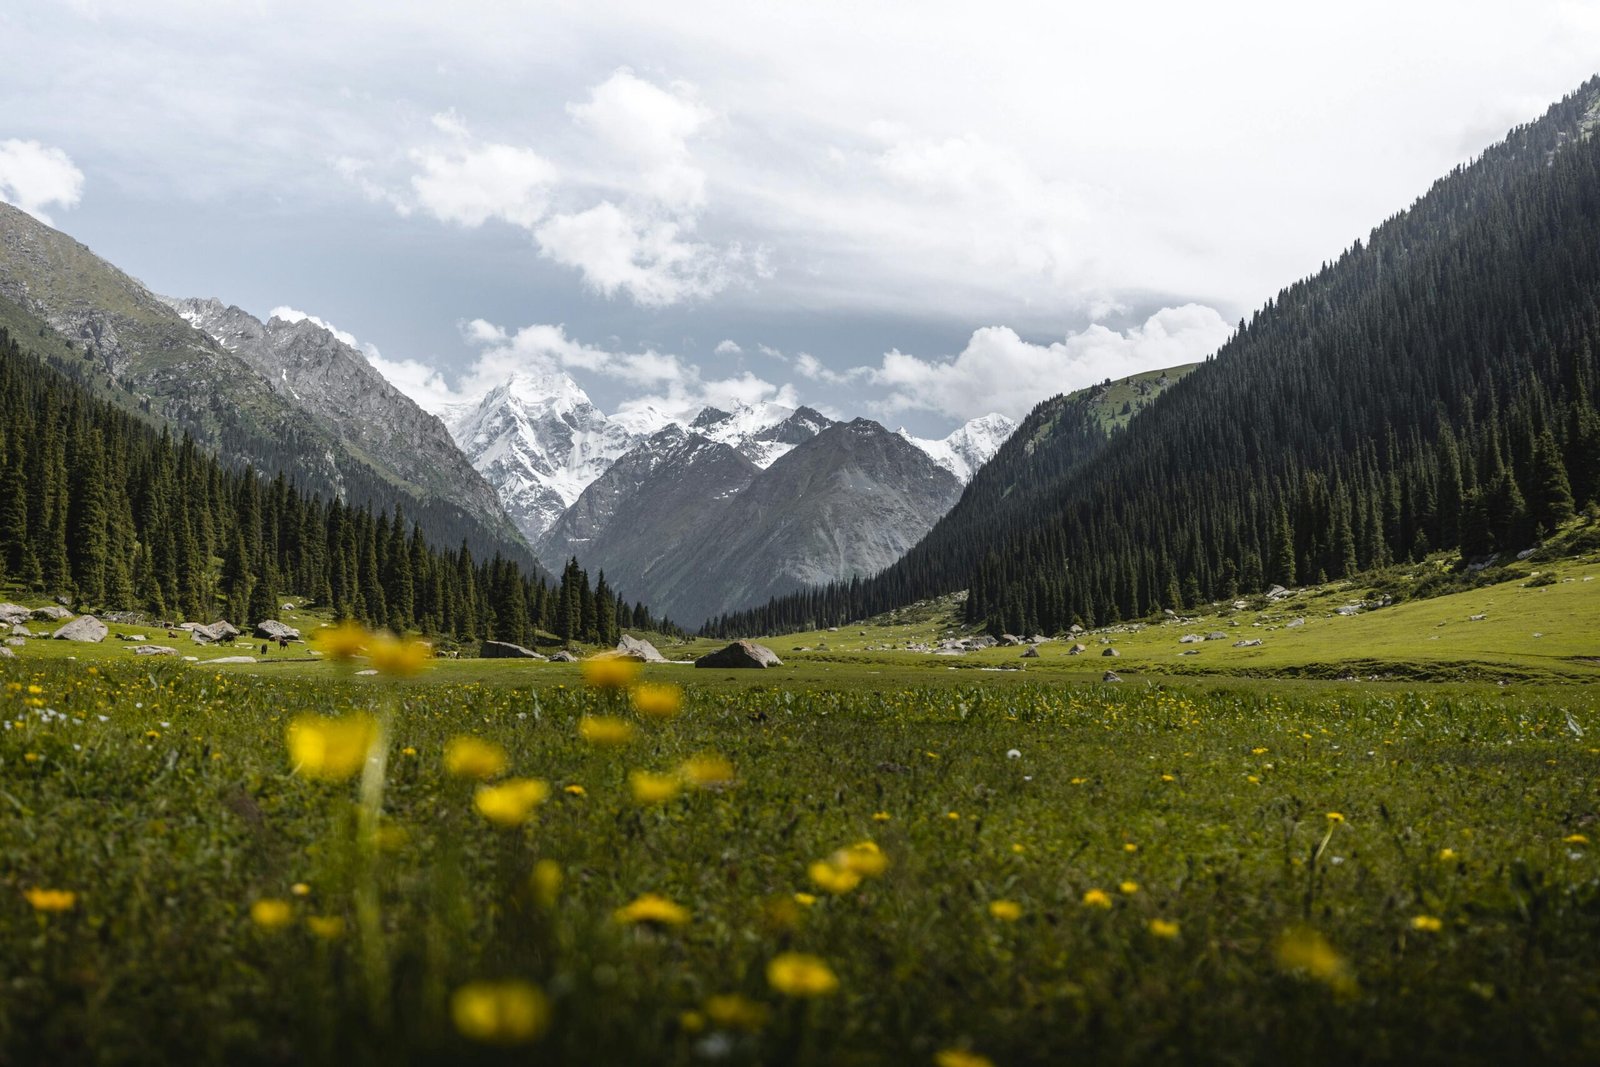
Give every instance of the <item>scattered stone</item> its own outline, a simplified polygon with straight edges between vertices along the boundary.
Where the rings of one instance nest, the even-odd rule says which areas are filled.
[[[1233,647],[1240,648],[1257,647],[1263,645],[1262,639],[1242,639],[1242,640],[1234,642]]]
[[[30,614],[31,618],[37,621],[60,622],[73,618],[73,613],[65,608],[57,605],[50,605],[35,609]]]
[[[1068,650],[1068,655],[1079,655],[1087,651],[1087,646],[1080,643],[1074,643]]]
[[[1292,595],[1289,590],[1280,585],[1275,584],[1267,590],[1265,596],[1270,600],[1278,600],[1286,598]]]
[[[1345,605],[1336,609],[1336,615],[1348,617],[1359,615],[1362,610],[1361,605]]]
[[[508,642],[490,641],[485,641],[480,644],[480,658],[512,658],[546,660],[544,656],[528,648]]]
[[[376,669],[372,669],[365,669],[355,672],[357,676],[374,676],[379,673]]]
[[[8,624],[16,624],[24,622],[31,618],[31,609],[12,603],[0,603],[0,620]]]
[[[1302,617],[1290,620],[1286,625],[1286,628],[1298,628],[1304,626],[1306,620]]]
[[[1211,631],[1206,636],[1206,641],[1226,640],[1228,635],[1224,632],[1220,631]]]
[[[1469,621],[1484,621],[1486,618],[1486,614],[1476,614],[1469,617]]]
[[[550,656],[550,661],[568,663],[577,662],[579,657],[567,650],[561,650]]]
[[[259,622],[254,626],[254,637],[275,640],[286,639],[292,641],[301,641],[301,633],[298,629],[276,620],[267,619]]]
[[[253,656],[227,656],[225,657],[220,657],[206,661],[210,664],[252,664],[258,662]]]
[[[199,662],[199,657],[191,655],[186,655],[182,657],[184,661],[194,663]]]
[[[6,638],[4,644],[8,647],[22,647],[26,645],[27,641],[25,637],[19,636],[13,636]]]
[[[129,650],[134,654],[140,656],[156,656],[177,655],[177,650],[173,647],[148,644],[141,644]]]
[[[1190,633],[1184,635],[1179,638],[1179,643],[1187,644],[1200,642],[1205,639],[1199,634]]]
[[[1069,628],[1068,632],[1075,635],[1083,633],[1084,629],[1080,624],[1074,623]]]
[[[1102,657],[1119,657],[1120,653],[1115,647],[1108,647],[1101,652]]]
[[[1163,614],[1168,617],[1177,618],[1176,613],[1173,609],[1167,608],[1169,609],[1163,609]]]
[[[201,644],[218,643],[229,643],[241,634],[240,630],[224,619],[208,625],[194,624],[183,624],[183,628],[189,629],[194,641]]]
[[[1536,548],[1529,548],[1519,551],[1516,555],[1517,560],[1522,561],[1531,557],[1537,550]]]
[[[720,650],[710,653],[695,660],[695,667],[700,668],[764,668],[781,665],[781,660],[769,649],[756,643],[740,639]]]
[[[52,636],[53,639],[88,643],[98,643],[104,640],[109,632],[108,627],[92,615],[84,615],[59,628]]]
[[[665,658],[650,642],[624,634],[616,647],[616,651],[648,663],[663,663],[667,662]]]
[[[1191,656],[1200,654],[1198,649],[1189,649],[1178,653],[1183,656]]]
[[[1102,681],[1107,683],[1118,682],[1122,681],[1121,677],[1113,671],[1107,670],[1102,677]]]
[[[1014,647],[1019,646],[1023,643],[1021,638],[1015,635],[1007,633],[1002,635],[999,640],[1000,645],[1008,647]]]
[[[1034,634],[1027,638],[1029,644],[1036,645],[1044,643],[1050,639],[1042,635]]]
[[[1039,658],[1040,655],[1037,646],[1029,646],[1022,654],[1022,658]]]

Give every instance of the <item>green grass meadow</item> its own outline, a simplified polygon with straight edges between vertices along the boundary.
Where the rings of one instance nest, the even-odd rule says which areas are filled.
[[[1340,618],[1334,588],[1205,620],[1264,637],[1258,649],[1212,641],[1179,658],[1184,621],[1085,637],[1086,657],[1050,641],[1020,671],[1016,647],[948,658],[880,649],[943,634],[946,610],[773,641],[786,666],[747,673],[651,665],[643,680],[683,686],[683,711],[665,722],[640,718],[621,694],[589,689],[572,665],[446,660],[416,679],[368,677],[300,653],[237,666],[132,657],[125,645],[29,641],[0,675],[0,1063],[462,1063],[1009,1064],[1195,1062],[1594,1062],[1600,1055],[1600,701],[1594,564],[1578,561],[1549,584],[1510,583]],[[304,713],[379,716],[389,727],[364,776],[330,782],[296,772],[285,743],[290,721]],[[501,746],[507,777],[542,779],[549,793],[525,823],[502,828],[475,810],[477,782],[446,771],[445,752],[462,735]],[[629,778],[636,770],[665,775],[710,752],[733,764],[734,781],[641,803]],[[889,864],[831,893],[811,867],[870,840]],[[804,997],[768,972],[788,952],[820,960],[837,987]],[[535,998],[534,1017],[513,1005],[463,1023],[460,998],[487,981]],[[633,726],[629,743],[601,747],[580,736],[581,717],[613,714]],[[617,911],[651,893],[682,907],[688,920],[629,923]],[[1373,665],[1358,682],[1317,677],[1345,657]],[[55,911],[38,889],[74,894]],[[179,648],[202,658],[249,651]]]

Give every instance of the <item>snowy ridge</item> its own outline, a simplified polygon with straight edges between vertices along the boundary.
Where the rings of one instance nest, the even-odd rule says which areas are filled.
[[[913,436],[903,427],[898,430],[899,435],[926,453],[939,465],[954,474],[963,484],[968,483],[980,468],[991,459],[1015,430],[1017,423],[1002,414],[992,413],[968,422],[943,439],[924,439]]]

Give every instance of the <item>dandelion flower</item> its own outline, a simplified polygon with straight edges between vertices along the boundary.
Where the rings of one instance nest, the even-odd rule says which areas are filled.
[[[485,819],[502,828],[516,827],[525,822],[535,808],[548,797],[549,787],[542,779],[514,778],[495,785],[479,786],[474,795],[474,807]]]
[[[1586,844],[1590,842],[1587,836],[1581,833],[1574,833],[1563,838],[1563,843],[1572,844]]]
[[[633,687],[630,693],[630,699],[633,707],[638,714],[646,718],[663,721],[674,717],[681,711],[683,703],[683,691],[679,686],[668,684],[656,684],[642,683]]]
[[[936,1054],[934,1060],[936,1067],[994,1067],[993,1061],[987,1057],[964,1049],[951,1048],[942,1050]]]
[[[765,1027],[770,1017],[770,1010],[766,1005],[735,993],[710,996],[704,1003],[704,1016],[714,1024],[725,1029],[741,1030],[752,1033],[758,1032]]]
[[[662,804],[676,796],[680,788],[680,783],[674,776],[658,774],[637,768],[629,773],[629,782],[634,802],[643,805]]]
[[[680,775],[687,784],[700,788],[715,788],[731,784],[736,776],[733,765],[725,758],[715,753],[702,753],[688,759],[680,768]]]
[[[311,887],[306,883],[298,882],[291,885],[291,893],[295,896],[303,897],[310,895]]]
[[[263,898],[253,902],[250,908],[250,917],[257,927],[267,931],[276,931],[289,924],[292,919],[292,910],[289,902],[274,898]]]
[[[355,714],[335,719],[308,713],[294,717],[286,730],[286,743],[296,773],[312,778],[334,781],[346,779],[360,771],[366,762],[370,751],[379,740],[379,727],[370,715]]]
[[[1275,954],[1280,967],[1289,972],[1305,976],[1326,984],[1337,993],[1350,994],[1356,992],[1356,984],[1348,962],[1318,931],[1304,927],[1289,929],[1281,935],[1275,945]]]
[[[1111,897],[1103,890],[1096,888],[1087,891],[1083,894],[1082,901],[1083,906],[1109,910],[1112,906]]]
[[[611,654],[604,654],[583,660],[579,665],[584,682],[591,687],[599,689],[617,690],[626,688],[635,682],[642,670],[641,664],[632,658]]]
[[[880,811],[874,813],[872,817],[874,821],[881,822],[886,822],[891,820],[892,816],[887,811]]]
[[[541,990],[527,982],[514,980],[502,982],[472,982],[458,989],[451,999],[451,1015],[458,1031],[469,1039],[489,1044],[508,1045],[527,1043],[537,1038],[548,1027],[551,1011],[548,999]]]
[[[862,876],[855,871],[845,868],[837,867],[828,860],[819,860],[809,865],[808,874],[813,883],[823,890],[833,894],[841,894],[849,892],[859,886]]]
[[[1458,858],[1458,854],[1452,848],[1446,847],[1440,849],[1437,855],[1438,860],[1442,862],[1447,862],[1452,861]]]
[[[634,728],[632,724],[622,719],[609,716],[584,716],[579,720],[578,729],[580,737],[591,744],[604,747],[614,747],[627,744],[634,737]]]
[[[999,899],[991,902],[988,906],[988,912],[993,919],[1003,922],[1012,923],[1016,922],[1022,917],[1023,911],[1022,906],[1013,900]]]
[[[1166,940],[1174,939],[1180,934],[1180,926],[1179,922],[1158,918],[1154,918],[1148,921],[1147,927],[1150,933],[1155,937]]]
[[[825,961],[813,955],[787,951],[769,961],[766,971],[769,984],[776,991],[789,997],[806,998],[830,995],[838,991],[839,983],[837,977]]]
[[[587,796],[587,792],[584,786],[577,784],[570,784],[565,786],[563,791],[567,794],[578,797],[583,797]]]
[[[70,910],[76,906],[77,896],[75,892],[67,890],[39,888],[35,887],[24,891],[25,898],[34,910],[45,913],[58,913]]]
[[[337,940],[343,935],[345,927],[343,918],[339,916],[308,916],[306,920],[306,927],[318,938],[325,941]]]
[[[451,739],[446,745],[443,761],[446,770],[451,776],[483,780],[503,774],[508,765],[508,757],[502,746],[468,735],[462,735]]]
[[[1441,931],[1443,927],[1443,923],[1439,918],[1428,915],[1418,915],[1413,917],[1410,923],[1411,928],[1418,931],[1434,933]]]
[[[1326,820],[1331,824],[1344,823],[1345,817],[1340,813],[1335,811],[1326,813]]]
[[[614,911],[614,920],[624,925],[647,923],[662,926],[681,926],[690,922],[691,914],[687,909],[658,894],[646,893],[627,905]]]
[[[1123,846],[1123,851],[1130,854],[1135,853],[1138,851],[1139,846],[1132,842],[1126,842]]]
[[[810,907],[816,904],[818,898],[814,895],[806,892],[796,892],[793,896],[794,901],[798,904],[805,907]]]
[[[1175,782],[1176,778],[1173,774],[1165,773],[1160,776],[1160,781],[1167,783]]]
[[[372,667],[383,674],[401,677],[409,677],[420,673],[433,657],[433,648],[427,641],[409,637],[401,638],[388,633],[382,633],[373,637],[368,646],[368,656]]]
[[[1126,880],[1120,883],[1119,890],[1124,895],[1136,895],[1140,889],[1139,883],[1130,880]]]
[[[311,647],[330,659],[343,662],[351,660],[367,648],[371,636],[365,628],[351,619],[336,626],[317,630],[310,639]]]
[[[830,858],[830,863],[837,868],[850,871],[863,877],[873,878],[882,877],[889,865],[889,859],[874,842],[866,839],[835,852]]]

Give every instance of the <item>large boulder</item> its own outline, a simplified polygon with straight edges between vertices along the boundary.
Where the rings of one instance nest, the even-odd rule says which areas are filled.
[[[617,652],[630,657],[635,658],[647,663],[663,663],[667,662],[664,656],[649,642],[624,634],[616,647]]]
[[[528,648],[508,642],[492,641],[483,641],[480,647],[480,658],[504,658],[546,660],[544,656]]]
[[[284,638],[293,641],[300,641],[301,633],[298,629],[276,620],[268,619],[258,622],[254,627],[254,633],[256,637],[275,641]]]
[[[1022,654],[1022,658],[1039,658],[1040,654],[1037,646],[1033,645],[1028,647]]]
[[[578,661],[578,657],[573,653],[564,649],[553,654],[549,659],[553,662],[557,662],[570,663]]]
[[[208,625],[195,624],[188,627],[195,642],[200,644],[223,643],[230,643],[240,635],[241,631],[225,620],[221,620]]]
[[[1074,643],[1068,650],[1068,655],[1080,655],[1088,651],[1087,647],[1081,643]]]
[[[1115,647],[1108,647],[1101,652],[1102,657],[1119,657],[1120,653]]]
[[[107,626],[91,615],[84,615],[65,624],[52,635],[52,639],[90,643],[98,643],[104,640],[109,632]]]
[[[62,606],[56,605],[49,605],[31,610],[31,618],[38,621],[59,622],[73,618],[73,613]]]
[[[1113,671],[1108,670],[1103,676],[1102,681],[1108,683],[1120,682],[1123,680]]]
[[[30,609],[13,603],[5,602],[0,604],[0,622],[13,625],[28,621],[32,614]]]
[[[1263,645],[1262,639],[1242,639],[1233,643],[1233,647],[1238,648],[1258,647]]]
[[[781,660],[769,649],[759,644],[744,640],[738,640],[720,650],[710,653],[695,660],[695,667],[700,668],[764,668],[781,665]]]
[[[177,650],[173,647],[148,644],[141,644],[129,650],[134,654],[140,656],[158,656],[177,655]]]

